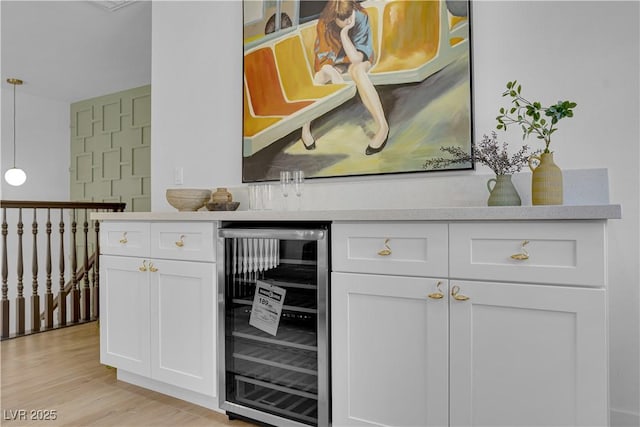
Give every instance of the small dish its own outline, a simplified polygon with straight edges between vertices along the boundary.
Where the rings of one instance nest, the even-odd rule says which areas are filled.
[[[237,209],[240,204],[240,202],[235,202],[231,201],[233,202],[207,202],[206,204],[206,208],[210,211],[233,211]]]

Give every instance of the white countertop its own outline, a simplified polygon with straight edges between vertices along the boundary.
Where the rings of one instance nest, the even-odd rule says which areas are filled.
[[[542,206],[476,207],[441,207],[414,209],[335,210],[291,211],[264,210],[260,211],[208,211],[186,212],[152,212],[92,213],[90,219],[97,220],[148,221],[460,221],[481,220],[485,221],[498,220],[575,220],[602,219],[621,219],[621,205],[594,205],[586,206],[564,205]]]

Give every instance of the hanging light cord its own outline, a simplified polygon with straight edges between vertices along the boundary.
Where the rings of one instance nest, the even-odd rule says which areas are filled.
[[[17,167],[16,166],[16,85],[14,82],[13,87],[13,168]]]
[[[9,78],[5,81],[13,85],[13,168],[16,169],[16,85],[22,85],[23,81],[19,79],[15,78]]]
[[[22,185],[26,180],[26,173],[21,169],[16,167],[16,159],[17,155],[16,150],[16,111],[16,85],[21,85],[23,81],[16,78],[10,78],[5,81],[14,86],[13,89],[13,167],[5,172],[4,176],[5,180],[8,184],[16,187]]]

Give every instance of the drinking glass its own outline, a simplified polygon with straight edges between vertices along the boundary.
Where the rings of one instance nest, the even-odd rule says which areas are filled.
[[[248,185],[249,195],[249,209],[252,210],[260,210],[261,208],[259,189],[258,185],[256,184],[250,184]]]
[[[301,208],[303,188],[304,186],[304,172],[301,170],[294,170],[293,173],[293,178],[294,190],[296,195],[298,199],[298,209]]]
[[[271,184],[266,184],[249,184],[249,210],[272,210],[272,191]]]
[[[260,184],[262,203],[262,209],[267,210],[271,210],[272,208],[272,191],[271,184],[266,183],[266,184]]]
[[[281,191],[283,198],[283,209],[287,211],[287,199],[289,191],[289,187],[291,184],[292,180],[290,171],[280,171],[280,179]]]

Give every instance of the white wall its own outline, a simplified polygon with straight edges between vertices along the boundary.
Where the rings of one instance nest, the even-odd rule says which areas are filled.
[[[166,202],[164,195],[166,188],[174,186],[174,169],[183,168],[184,187],[210,187],[241,183],[242,55],[242,5],[240,1],[181,2],[154,2],[152,12],[152,145],[151,163],[152,173],[152,211],[173,210]]]
[[[9,186],[4,180],[4,172],[13,166],[13,86],[5,82],[7,76],[3,76],[2,88],[1,143],[2,192],[0,198],[6,200],[18,200],[69,201],[69,171],[70,153],[69,104],[45,98],[38,97],[21,92],[22,86],[16,86],[16,166],[22,168],[27,173],[27,181],[20,187]],[[29,85],[26,80],[23,85]]]
[[[640,89],[639,48],[640,4],[636,2],[588,1],[548,2],[536,1],[475,1],[473,5],[473,78],[476,136],[494,129],[498,107],[507,105],[500,95],[507,81],[518,78],[526,94],[547,104],[562,98],[574,100],[578,105],[575,118],[562,121],[552,144],[557,163],[564,169],[609,168],[611,202],[623,205],[623,219],[610,221],[609,261],[610,301],[610,360],[612,420],[614,425],[640,425],[639,355],[640,341],[639,296],[640,280],[638,243],[640,239],[639,220],[639,96]],[[240,0],[210,2],[155,2],[153,6],[152,103],[152,211],[172,210],[163,198],[165,189],[173,186],[174,168],[184,168],[184,186],[193,187],[241,186],[241,148],[242,8]],[[342,194],[360,196],[363,205],[380,186],[403,193],[404,198],[428,205],[430,200],[455,205],[482,204],[486,197],[483,177],[479,177],[476,186],[456,185],[453,193],[449,182],[472,179],[474,174],[486,174],[488,170],[480,168],[477,172],[427,174],[361,179],[329,179],[311,183],[315,195],[332,191],[334,201]],[[415,191],[428,191],[433,197],[412,197]],[[517,133],[508,133],[510,140],[518,144],[522,137]],[[348,191],[355,186],[364,191]]]
[[[0,199],[6,200],[55,201],[69,201],[69,165],[70,153],[69,104],[49,99],[21,93],[22,86],[16,86],[16,166],[22,168],[27,173],[27,181],[21,187],[14,187],[4,182],[4,172],[13,166],[13,86],[3,81],[2,90],[1,133],[2,137],[1,154],[2,181]],[[14,210],[8,209],[6,218],[9,225],[7,240],[7,253],[9,266],[8,277],[8,297],[11,302],[10,332],[15,332],[15,306],[13,302],[17,292],[16,286],[17,246],[17,232],[18,214]],[[33,210],[26,210],[23,215],[24,230],[23,241],[24,277],[24,294],[26,301],[26,328],[31,330],[29,299],[32,293],[32,234]],[[39,282],[40,296],[44,294],[46,274],[45,229],[46,214],[40,211],[38,236],[39,260]],[[52,246],[54,250],[60,246],[56,227],[60,217],[53,213],[52,220],[55,224],[52,236]],[[54,289],[58,290],[57,275],[54,279]],[[45,302],[41,296],[41,303]],[[69,269],[67,264],[67,277]]]

